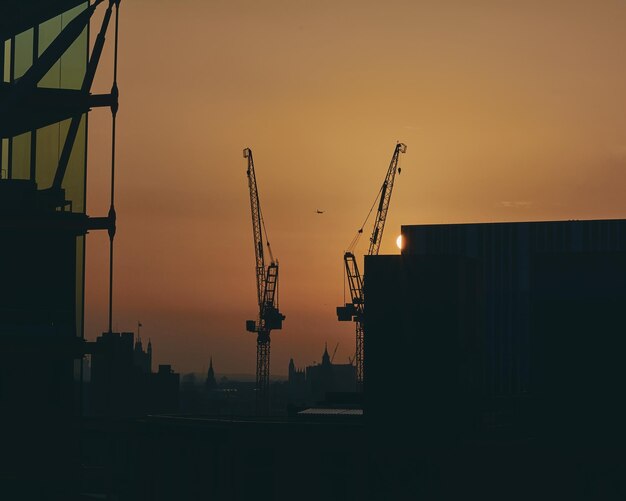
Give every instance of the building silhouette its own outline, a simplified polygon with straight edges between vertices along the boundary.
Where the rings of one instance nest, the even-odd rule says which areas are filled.
[[[444,477],[430,479],[429,495],[452,500],[461,496],[495,499],[507,492],[510,485],[523,486],[515,495],[524,498],[538,492],[546,499],[557,494],[579,500],[595,490],[576,471],[591,475],[600,468],[614,468],[625,437],[622,424],[626,416],[622,397],[626,371],[621,359],[626,348],[623,313],[626,307],[626,220],[402,226],[404,246],[401,255],[370,257],[365,259],[366,317],[365,348],[365,411],[371,447],[385,457],[393,455],[406,465],[427,459]],[[406,495],[412,491],[413,471],[397,476],[402,482],[381,484],[378,495]],[[398,463],[377,462],[373,468],[383,477],[397,473]],[[402,413],[390,412],[390,404],[402,407]],[[429,458],[419,455],[418,450],[429,451]]]
[[[140,336],[138,334],[135,344],[134,348],[133,357],[134,365],[139,368],[142,372],[147,373],[152,373],[152,347],[151,340],[149,340],[146,350],[144,352],[142,341]]]
[[[147,403],[146,413],[174,413],[178,412],[180,403],[179,393],[180,383],[180,375],[173,370],[170,364],[159,364],[157,372],[149,375],[148,384],[149,399]]]
[[[205,497],[236,499],[444,499],[619,499],[623,491],[624,411],[621,406],[624,381],[622,318],[626,305],[626,220],[402,227],[405,245],[401,255],[368,257],[365,262],[365,347],[364,416],[356,406],[322,405],[269,419],[221,415],[151,416],[136,422],[140,432],[120,444],[137,455],[132,468],[111,467],[119,477],[116,494],[129,499],[195,499]],[[290,360],[288,387],[309,386],[309,376],[328,389],[332,364],[326,348],[320,363],[302,371]],[[325,402],[334,402],[336,393],[326,390]]]
[[[291,357],[288,368],[288,397],[290,402],[301,402],[305,400],[307,395],[306,378],[306,373],[304,369],[296,369],[294,361]]]
[[[321,364],[306,367],[306,377],[307,389],[311,398],[315,401],[321,401],[325,399],[328,392],[354,392],[356,387],[356,368],[350,364],[332,364],[327,348],[326,344],[322,359]]]
[[[0,423],[2,497],[9,499],[67,499],[75,492],[80,450],[78,426],[82,409],[82,358],[87,350],[83,339],[85,238],[88,231],[116,229],[114,213],[104,217],[91,217],[86,214],[87,112],[96,107],[117,108],[117,93],[91,94],[91,84],[98,61],[98,40],[90,56],[89,25],[94,6],[85,1],[61,0],[47,2],[25,0],[17,2],[1,2],[0,9],[0,275]],[[103,21],[102,32],[106,32],[107,23]]]
[[[205,382],[205,388],[207,392],[214,391],[217,387],[217,383],[215,377],[212,361],[212,357],[211,356],[209,367],[207,372],[207,376]]]
[[[136,399],[140,385],[138,378],[139,371],[134,362],[133,343],[134,334],[132,332],[114,333],[107,332],[98,337],[92,351],[90,397],[93,413],[97,415],[110,415],[115,416],[138,413],[141,405]]]
[[[321,363],[308,366],[303,370],[298,370],[292,358],[290,361],[288,371],[288,398],[293,403],[312,403],[325,401],[328,393],[351,393],[355,391],[356,385],[356,368],[351,364],[332,364],[326,343],[322,356]]]
[[[95,342],[92,351],[90,395],[91,411],[95,416],[138,416],[156,412],[176,412],[179,408],[179,375],[173,371],[170,365],[159,365],[158,370],[155,374],[150,370],[152,354],[152,344],[148,344],[148,351],[143,351],[141,341],[134,342],[134,332],[113,333],[105,332]]]

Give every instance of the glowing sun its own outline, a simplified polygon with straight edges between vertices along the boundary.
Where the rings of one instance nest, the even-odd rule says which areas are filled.
[[[396,244],[399,249],[402,249],[403,247],[403,240],[402,235],[399,235],[396,240]]]

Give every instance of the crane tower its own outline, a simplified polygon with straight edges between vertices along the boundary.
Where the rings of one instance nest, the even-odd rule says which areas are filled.
[[[338,321],[354,321],[356,333],[356,367],[357,389],[362,391],[364,372],[364,305],[363,278],[360,273],[355,256],[353,252],[359,237],[363,231],[363,227],[361,227],[349,248],[344,254],[344,261],[347,280],[350,291],[351,302],[337,308]],[[396,173],[399,172],[398,165],[399,155],[406,153],[406,145],[402,143],[397,143],[385,178],[377,197],[379,201],[367,255],[378,255],[388,212]]]
[[[265,227],[260,205],[252,152],[250,148],[245,148],[242,155],[248,160],[247,173],[250,196],[251,209],[255,255],[255,267],[257,294],[259,312],[256,320],[246,320],[246,331],[257,333],[256,388],[256,402],[258,414],[267,415],[270,409],[269,386],[270,362],[270,331],[276,329],[282,329],[282,323],[285,318],[280,312],[278,306],[278,276],[279,266],[278,261],[273,258]],[[266,268],[263,243],[263,234],[265,238],[270,262]]]

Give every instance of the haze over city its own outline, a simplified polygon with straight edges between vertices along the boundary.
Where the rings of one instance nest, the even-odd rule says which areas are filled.
[[[626,499],[626,404],[626,317],[626,112],[624,60],[626,4],[617,0],[566,2],[284,1],[8,0],[0,3],[0,411],[0,499],[53,501],[115,499],[120,501],[197,500],[347,501],[412,499],[549,500]]]
[[[122,2],[120,71],[120,112],[118,118],[116,207],[119,219],[115,252],[114,330],[136,330],[138,320],[143,323],[142,336],[152,338],[156,362],[168,361],[180,372],[205,372],[211,355],[218,373],[254,373],[255,336],[245,331],[245,320],[256,317],[254,261],[244,146],[254,150],[261,201],[272,248],[281,265],[280,307],[286,318],[283,329],[272,336],[272,375],[285,374],[290,356],[302,366],[319,360],[326,340],[331,348],[339,343],[336,359],[344,364],[354,353],[354,328],[336,320],[335,307],[343,303],[343,253],[365,217],[383,179],[396,141],[406,142],[380,254],[398,253],[395,241],[402,224],[608,218],[623,217],[626,207],[621,188],[626,180],[626,71],[624,67],[626,8],[621,1],[600,2],[399,2],[249,2]],[[107,328],[108,243],[105,232],[92,232],[87,240],[86,338],[93,340]],[[97,110],[90,114],[88,213],[105,215],[108,209],[110,113]],[[106,50],[93,90],[109,91],[111,78]]]

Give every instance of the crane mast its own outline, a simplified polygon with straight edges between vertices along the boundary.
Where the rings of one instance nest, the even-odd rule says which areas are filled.
[[[356,369],[357,389],[362,390],[364,371],[364,303],[363,278],[360,273],[354,253],[350,250],[344,253],[344,261],[347,280],[350,291],[351,302],[337,308],[338,321],[354,321],[356,334]],[[397,142],[384,182],[379,193],[379,201],[367,255],[378,255],[388,212],[396,174],[398,167],[399,155],[406,153],[406,144]],[[363,231],[361,227],[359,234]]]
[[[259,311],[257,319],[245,321],[247,331],[257,333],[256,388],[256,395],[257,413],[265,415],[269,413],[270,406],[269,391],[270,359],[270,331],[276,329],[282,329],[282,322],[285,318],[278,309],[278,274],[279,268],[278,261],[273,258],[270,245],[266,234],[266,242],[269,254],[270,263],[266,268],[263,244],[263,236],[265,229],[260,205],[252,152],[250,148],[245,148],[242,153],[248,162],[247,172],[251,209],[255,255],[255,267],[258,307]]]

